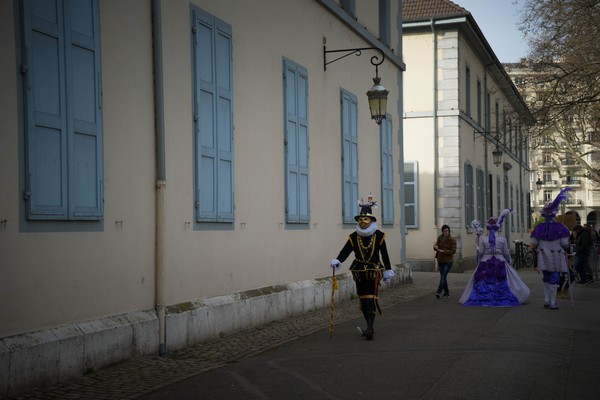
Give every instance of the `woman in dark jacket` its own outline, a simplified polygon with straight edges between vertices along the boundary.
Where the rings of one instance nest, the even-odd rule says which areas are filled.
[[[441,297],[445,298],[449,297],[449,291],[447,281],[447,276],[452,266],[453,261],[453,257],[456,251],[456,240],[450,235],[450,227],[447,225],[443,225],[441,229],[442,233],[438,238],[433,248],[436,252],[435,256],[438,262],[438,267],[440,274],[440,279],[436,295],[436,299]]]

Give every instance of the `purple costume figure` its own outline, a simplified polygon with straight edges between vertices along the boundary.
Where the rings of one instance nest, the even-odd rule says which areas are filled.
[[[570,233],[568,228],[564,225],[554,220],[561,202],[567,199],[569,196],[570,187],[566,187],[559,194],[554,201],[547,203],[541,211],[541,215],[545,218],[545,221],[537,225],[531,235],[531,243],[537,254],[537,263],[536,270],[542,271],[543,277],[542,276],[544,291],[544,307],[553,310],[558,310],[558,305],[556,304],[557,290],[560,280],[560,276],[562,272],[568,272],[567,259],[567,253]]]
[[[478,264],[459,301],[466,306],[508,307],[518,306],[527,300],[530,292],[528,287],[524,284],[517,273],[511,265],[511,257],[506,239],[496,233],[502,228],[506,215],[512,211],[505,208],[498,218],[493,217],[488,220],[486,226],[489,232],[488,236],[482,236],[478,221],[473,221],[472,225],[477,237],[477,258]]]

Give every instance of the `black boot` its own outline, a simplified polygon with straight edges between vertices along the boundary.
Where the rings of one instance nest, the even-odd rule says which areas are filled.
[[[367,329],[364,336],[365,336],[367,340],[372,340],[374,333],[374,329],[373,327],[375,318],[376,308],[374,299],[369,299],[365,302],[369,305],[366,308],[367,313],[366,313],[365,317],[367,321]]]

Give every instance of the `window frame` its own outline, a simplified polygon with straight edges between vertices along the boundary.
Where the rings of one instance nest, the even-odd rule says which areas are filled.
[[[465,218],[465,227],[469,230],[472,222],[475,218],[474,191],[474,181],[473,166],[469,161],[465,161],[464,166],[464,196]]]
[[[293,224],[305,224],[310,223],[310,181],[309,156],[308,95],[308,74],[307,69],[284,57],[283,61],[284,115],[284,133],[285,185],[286,194],[285,201],[285,207],[286,223]]]
[[[403,170],[404,202],[404,208],[405,228],[410,229],[419,229],[419,223],[419,161],[404,160]],[[411,207],[414,209],[413,216],[413,221],[409,221],[407,210]],[[413,179],[412,181],[408,179],[407,168],[409,165],[411,166]],[[407,187],[412,187],[412,191],[408,191]],[[412,198],[408,198],[410,192],[412,192]]]
[[[394,176],[393,137],[393,127],[391,114],[387,114],[385,119],[381,120],[380,131],[380,146],[381,150],[380,155],[381,177],[381,203],[382,225],[390,225],[394,224]]]
[[[359,155],[358,148],[358,103],[357,96],[344,89],[340,89],[340,117],[341,119],[340,132],[342,159],[341,167],[342,179],[342,224],[353,224],[359,197],[359,163],[358,159]]]
[[[30,1],[22,1],[17,26],[21,34],[17,39],[18,59],[22,72],[19,77],[23,111],[23,123],[19,140],[19,153],[22,159],[19,182],[22,195],[19,215],[21,230],[26,231],[99,231],[103,229],[104,211],[104,175],[102,96],[102,75],[99,0],[77,3],[77,7],[68,8],[72,3],[62,0],[56,0],[55,20],[46,20],[43,15],[34,16]],[[56,98],[43,102],[40,93],[47,96],[54,94]],[[56,82],[54,89],[48,85],[40,86],[42,82]],[[56,72],[54,80],[41,75]],[[54,51],[55,58],[48,57],[48,51]],[[85,14],[74,15],[78,11]]]
[[[191,36],[192,46],[191,50],[192,66],[193,114],[194,204],[194,225],[197,229],[206,223],[231,224],[235,221],[233,123],[234,106],[233,101],[233,31],[229,24],[191,4]],[[210,35],[210,40],[202,40],[202,35]],[[211,58],[203,57],[205,53],[214,54]]]

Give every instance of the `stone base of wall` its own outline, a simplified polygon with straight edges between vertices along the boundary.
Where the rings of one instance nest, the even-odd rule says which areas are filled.
[[[159,346],[157,313],[153,310],[145,310],[77,323],[9,337],[0,338],[0,398],[11,396],[40,387],[48,386],[80,376],[88,372],[138,356],[158,354]],[[331,278],[321,278],[215,297],[167,307],[166,324],[167,351],[174,351],[220,335],[251,328],[277,320],[329,306],[331,298]],[[335,292],[335,301],[349,299],[355,295],[355,287],[350,273],[336,273],[339,290]],[[396,274],[389,285],[382,285],[381,290],[412,282],[411,266],[399,265],[394,268]]]

